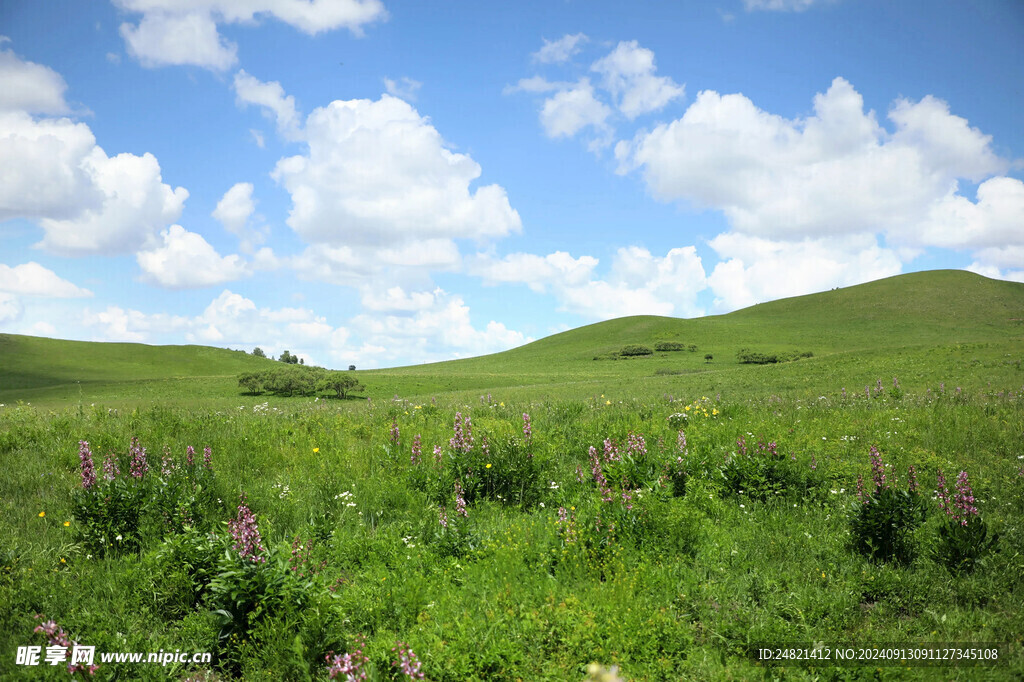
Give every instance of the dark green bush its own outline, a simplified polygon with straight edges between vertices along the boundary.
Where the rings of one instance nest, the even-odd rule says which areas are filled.
[[[655,350],[659,352],[667,352],[682,351],[686,349],[685,345],[679,342],[670,342],[664,341],[656,343]]]
[[[863,500],[852,503],[850,524],[852,544],[855,550],[874,561],[891,561],[901,564],[909,564],[917,553],[913,533],[925,519],[925,504],[921,495],[916,492],[885,487],[877,489]]]
[[[619,355],[627,357],[652,355],[653,351],[649,347],[637,344],[632,344],[623,347],[619,352]]]

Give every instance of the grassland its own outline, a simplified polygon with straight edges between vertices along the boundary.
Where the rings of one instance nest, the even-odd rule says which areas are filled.
[[[234,376],[269,362],[231,351],[60,342],[0,336],[0,521],[0,631],[0,676],[27,679],[68,677],[64,670],[14,664],[18,646],[46,644],[34,614],[52,618],[74,638],[103,652],[212,651],[214,665],[105,663],[96,673],[104,679],[327,679],[327,652],[353,652],[363,635],[371,679],[404,679],[391,650],[400,640],[414,649],[428,680],[581,680],[589,662],[618,666],[623,679],[1018,679],[1024,671],[1024,410],[1022,360],[1024,287],[951,271],[911,275],[698,320],[627,318],[573,330],[492,357],[359,373],[371,402],[240,396]],[[817,642],[856,644],[998,643],[1001,662],[980,666],[760,665],[750,655],[759,645]],[[872,494],[870,447],[880,450],[890,484],[905,490],[911,464],[923,490],[924,520],[910,531],[906,561],[869,558],[855,548],[850,524],[863,506],[855,497],[859,476]],[[971,570],[952,567],[938,550],[947,520],[932,498],[940,469],[950,480],[967,470],[983,525],[999,538]],[[228,533],[243,504],[254,513],[264,548],[247,560]],[[742,347],[767,352],[812,351],[814,357],[773,365],[740,365],[734,357]],[[699,348],[618,360],[609,355],[624,345],[677,341]],[[83,492],[79,445],[88,440],[99,481]],[[133,479],[129,444],[134,437],[149,451],[147,475]],[[457,414],[470,419],[474,442],[460,444],[452,425]],[[121,472],[114,482],[103,481],[103,459],[113,452]],[[200,463],[207,444],[213,453],[210,471]]]

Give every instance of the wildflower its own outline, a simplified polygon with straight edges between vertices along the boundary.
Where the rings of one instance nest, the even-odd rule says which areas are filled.
[[[485,467],[486,469],[490,469],[492,467],[491,463],[487,463]]]
[[[204,467],[207,469],[212,469],[212,450],[210,446],[206,446],[204,449]]]
[[[45,511],[41,511],[40,513],[39,511],[38,517],[41,518],[45,517]]]
[[[532,435],[531,419],[529,414],[524,412],[522,415],[523,419],[523,431],[524,437],[528,444],[530,443]]]
[[[621,461],[621,455],[615,444],[609,439],[605,439],[603,444],[604,448],[604,461],[608,462],[617,461]]]
[[[235,541],[234,547],[242,559],[247,559],[259,564],[266,559],[262,555],[265,551],[254,514],[245,504],[238,506],[237,518],[228,522],[231,534]]]
[[[411,456],[411,463],[414,465],[418,464],[422,453],[421,434],[415,434],[413,442]]]
[[[747,450],[745,438],[741,435],[737,440],[737,451],[740,456],[744,456],[747,454]]]
[[[148,463],[145,448],[139,447],[138,438],[133,437],[131,442],[130,453],[131,457],[130,466],[130,475],[134,478],[142,478],[148,470]]]
[[[443,457],[442,456],[442,450],[439,445],[435,445],[433,449],[434,460],[436,464],[441,465]]]
[[[448,519],[445,506],[439,506],[439,522],[442,527],[446,529],[448,528]]]
[[[812,471],[817,469],[817,465],[816,458],[814,455],[812,455],[810,467]]]
[[[945,511],[947,515],[951,515],[952,511],[950,507],[950,500],[945,477],[944,476],[941,469],[937,469],[937,498],[940,509]]]
[[[194,461],[195,451],[193,446],[189,445],[186,450],[186,466],[190,468],[194,467]]]
[[[103,464],[104,474],[104,480],[109,481],[113,481],[120,473],[116,458],[113,453],[109,453],[105,459]]]
[[[468,519],[468,512],[466,508],[466,503],[463,494],[462,486],[456,480],[455,485],[455,491],[456,513]]]
[[[883,490],[888,488],[888,483],[886,478],[885,469],[880,453],[876,446],[872,445],[870,448],[870,454],[872,470],[872,476],[875,487],[875,490]]]
[[[83,489],[88,490],[96,484],[96,478],[92,455],[89,449],[89,443],[83,440],[79,442],[80,448],[79,454],[80,458],[81,476]]]
[[[71,523],[70,521],[66,521],[63,523],[64,527],[69,527]]]
[[[452,449],[468,453],[472,449],[473,441],[471,430],[471,424],[469,416],[463,419],[461,412],[457,412],[455,418],[453,429],[453,437],[449,440],[449,444]]]
[[[634,457],[639,457],[647,454],[645,439],[642,435],[630,433],[627,440],[627,453]]]
[[[313,451],[314,454],[319,453],[319,447],[315,447],[314,446]]]
[[[858,475],[856,493],[857,500],[865,504],[868,502],[864,489],[863,475]]]
[[[355,637],[355,648],[353,652],[335,656],[332,650],[325,658],[330,667],[328,671],[329,678],[333,679],[339,675],[344,675],[345,682],[362,682],[368,679],[368,674],[365,667],[369,660],[363,650],[366,644],[365,639],[361,634]]]
[[[908,479],[909,477],[908,490],[913,494],[919,493],[919,489],[920,487],[916,477],[916,469],[914,465],[910,465],[908,469]]]
[[[685,453],[687,449],[687,442],[685,433],[683,430],[679,430],[677,438],[677,448],[680,453]]]
[[[961,471],[957,477],[956,486],[956,494],[953,500],[954,512],[953,516],[954,520],[958,520],[962,526],[968,526],[968,517],[980,515],[978,509],[974,506],[975,498],[968,481],[968,476],[966,471]]]
[[[397,668],[410,680],[424,679],[424,674],[421,670],[421,663],[411,648],[403,642],[399,641],[393,649],[392,647],[392,652],[397,652],[399,660],[392,662],[392,666]]]
[[[400,435],[399,428],[396,421],[393,420],[390,431],[390,435],[391,443],[396,446],[399,444],[400,439]]]

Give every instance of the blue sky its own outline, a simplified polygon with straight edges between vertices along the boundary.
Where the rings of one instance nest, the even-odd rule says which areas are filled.
[[[1018,2],[878,2],[847,0],[722,0],[718,2],[421,2],[378,0],[142,0],[13,2],[0,5],[0,331],[62,338],[204,345],[294,353],[317,365],[365,368],[419,363],[499,351],[571,327],[634,313],[695,317],[917,270],[956,268],[1024,282],[1024,7]]]

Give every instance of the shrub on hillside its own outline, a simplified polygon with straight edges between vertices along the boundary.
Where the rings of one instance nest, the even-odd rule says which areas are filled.
[[[681,342],[673,342],[663,341],[655,344],[655,350],[659,352],[664,352],[683,351],[686,347]]]
[[[632,344],[623,347],[619,352],[620,355],[626,357],[651,355],[653,352],[649,347],[637,344]]]
[[[257,395],[267,392],[282,396],[328,394],[332,393],[339,398],[346,398],[351,394],[366,389],[354,376],[342,371],[332,371],[317,367],[308,367],[300,365],[288,365],[265,370],[240,374],[238,378],[239,386],[245,389],[248,394]]]

